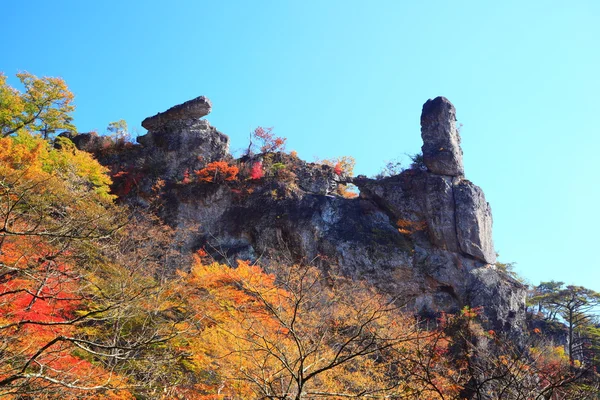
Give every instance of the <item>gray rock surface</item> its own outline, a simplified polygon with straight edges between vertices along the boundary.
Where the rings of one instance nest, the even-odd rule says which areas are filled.
[[[207,115],[211,112],[212,105],[209,99],[204,96],[200,96],[196,98],[170,108],[163,112],[159,113],[154,116],[146,118],[142,122],[143,127],[150,131],[159,129],[166,124],[174,120],[191,119],[196,120]]]
[[[334,173],[333,168],[325,165],[319,165],[311,163],[309,164],[301,163],[304,164],[295,169],[295,173],[298,178],[298,186],[303,190],[310,193],[326,195],[334,192],[337,186],[338,176]]]
[[[229,138],[210,125],[207,120],[200,120],[199,118],[208,114],[211,109],[210,100],[203,96],[197,98],[171,108],[164,112],[145,119],[141,124],[150,131],[145,135],[140,136],[136,139],[145,149],[146,157],[166,180],[171,180],[181,176],[186,169],[191,173],[206,166],[210,162],[221,160],[229,156]]]
[[[106,137],[100,136],[94,132],[87,133],[81,133],[74,135],[69,136],[65,135],[64,137],[66,137],[73,141],[73,142],[78,149],[90,152],[95,152],[107,145],[111,143],[110,139]]]
[[[428,235],[428,241],[438,248],[470,256],[485,263],[492,264],[496,261],[492,235],[492,218],[491,209],[481,189],[469,181],[462,178],[439,175],[417,170],[406,170],[400,175],[380,180],[369,179],[364,177],[353,179],[354,184],[360,188],[362,197],[373,201],[398,221],[407,221],[417,226],[425,222]]]
[[[334,269],[354,279],[366,280],[381,290],[394,295],[424,315],[435,316],[439,311],[458,312],[464,305],[483,306],[491,328],[501,327],[519,332],[524,318],[524,288],[485,262],[460,250],[456,236],[452,236],[448,217],[443,210],[448,210],[453,203],[452,180],[436,175],[429,181],[430,174],[423,172],[413,175],[410,170],[407,175],[388,178],[383,183],[364,178],[360,180],[361,198],[352,200],[300,190],[297,197],[281,198],[272,196],[273,186],[254,185],[251,195],[239,195],[224,186],[179,186],[166,203],[168,218],[180,234],[177,241],[190,251],[203,247],[219,260],[234,265],[237,258],[256,261],[267,268],[278,263],[310,263],[328,269]],[[425,219],[438,222],[439,239],[446,248],[452,239],[456,249],[445,248],[432,240],[431,228],[419,225]],[[432,193],[439,200],[440,217],[427,216],[427,204],[421,200]],[[399,231],[397,221],[403,219],[412,223]],[[419,188],[413,197],[411,190]],[[387,197],[385,193],[397,195]]]
[[[476,305],[482,305],[484,308],[483,312],[491,326],[495,331],[510,333],[516,340],[525,331],[525,305],[527,290],[526,286],[517,281],[512,278],[501,273],[492,268],[479,268],[469,272],[467,283],[467,292],[468,296],[465,300],[467,304]]]
[[[450,101],[444,97],[438,97],[429,100],[424,104],[421,117],[421,134],[423,142],[422,149],[424,162],[428,170],[435,174],[453,176],[460,176],[464,175],[462,155],[462,150],[460,147],[460,136],[456,126],[456,112],[454,107]]]
[[[485,198],[483,191],[477,186],[465,179],[460,179],[454,186],[454,195],[456,210],[456,231],[460,247],[463,252],[491,264],[496,263],[496,255],[493,243],[492,234],[492,216],[491,209]]]
[[[452,177],[432,174],[428,174],[425,198],[425,210],[427,224],[430,234],[430,238],[434,245],[442,249],[460,253],[460,249],[457,237],[457,216],[455,212],[455,205],[453,181]]]
[[[170,171],[165,177],[169,178],[187,169],[191,171],[204,167],[207,163],[223,159],[228,156],[229,138],[210,125],[207,120],[197,120],[189,119],[172,121],[155,131],[149,131],[146,135],[138,137],[137,141],[152,153],[155,159],[162,159],[164,163],[163,167]]]

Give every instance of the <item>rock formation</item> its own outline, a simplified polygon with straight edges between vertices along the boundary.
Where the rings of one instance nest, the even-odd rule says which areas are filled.
[[[455,109],[447,99],[439,97],[425,103],[421,119],[425,168],[412,168],[385,179],[353,178],[338,175],[332,167],[308,163],[284,153],[249,155],[235,161],[242,171],[260,160],[278,166],[268,179],[243,179],[235,182],[180,184],[183,172],[201,168],[209,162],[227,157],[228,138],[199,117],[207,115],[211,107],[208,99],[200,97],[143,121],[149,133],[138,138],[140,144],[117,158],[100,158],[102,162],[113,165],[113,170],[143,170],[146,180],[137,183],[141,190],[147,190],[158,177],[167,183],[162,194],[164,207],[160,216],[177,230],[180,249],[187,253],[202,247],[217,259],[235,265],[235,258],[257,261],[267,268],[281,262],[316,264],[327,270],[335,269],[351,278],[366,280],[381,290],[396,296],[422,314],[434,316],[441,311],[455,312],[464,306],[483,306],[491,328],[508,330],[518,333],[524,326],[525,289],[521,284],[495,270],[491,210],[481,189],[464,178],[460,137],[455,125]],[[334,189],[338,183],[354,183],[360,190],[360,198],[350,199],[335,195]]]
[[[146,118],[140,125],[150,131],[155,131],[159,130],[164,126],[174,121],[186,120],[188,119],[197,120],[207,115],[211,112],[212,106],[210,100],[203,96],[201,96],[171,108],[164,112],[159,113],[154,116]]]
[[[491,209],[481,189],[464,178],[462,152],[460,145],[460,137],[455,126],[455,108],[444,96],[425,102],[421,118],[423,143],[423,158],[427,171],[409,170],[392,179],[376,180],[359,177],[353,181],[359,188],[384,207],[398,219],[415,223],[426,222],[430,242],[440,249],[469,256],[492,265],[496,260],[492,237],[492,218]]]
[[[430,172],[441,175],[456,176],[460,176],[464,175],[462,156],[462,151],[460,147],[460,138],[459,133],[456,127],[456,112],[454,106],[444,97],[438,97],[432,100],[429,100],[424,104],[421,119],[421,134],[423,141],[422,149],[424,162]]]
[[[171,180],[186,170],[191,171],[198,169],[210,162],[223,159],[228,155],[228,148],[229,138],[211,126],[208,121],[199,119],[209,114],[211,110],[211,103],[206,97],[202,96],[171,108],[166,111],[147,118],[142,122],[142,126],[148,130],[147,134],[137,138],[138,142],[147,149],[149,157],[162,164],[162,174],[164,179]]]
[[[210,162],[231,158],[229,154],[229,138],[210,125],[208,121],[200,118],[210,114],[211,104],[207,97],[201,96],[145,119],[141,124],[149,131],[144,135],[137,137],[138,146],[120,146],[128,148],[124,153],[108,136],[98,136],[95,132],[75,135],[66,132],[58,136],[70,138],[78,148],[95,154],[100,162],[110,167],[113,173],[121,171],[132,171],[151,178],[160,178],[168,182],[174,181],[181,178],[185,171],[192,172],[205,166]],[[151,182],[147,180],[143,182],[136,182],[136,185]]]
[[[486,200],[483,192],[480,188],[469,181],[463,179],[454,183],[453,189],[456,220],[456,235],[462,252],[489,263],[495,263],[496,257],[492,239],[492,216],[490,207]]]

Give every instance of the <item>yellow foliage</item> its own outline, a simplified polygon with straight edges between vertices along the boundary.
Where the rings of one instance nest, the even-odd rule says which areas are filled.
[[[72,118],[70,114],[74,111],[75,107],[72,103],[74,96],[68,89],[66,83],[61,78],[47,77],[39,78],[27,72],[17,73],[17,76],[26,90],[22,93],[6,84],[6,76],[0,72],[0,136],[5,137],[21,131],[27,131],[31,133],[38,132],[42,137],[47,138],[58,130],[75,130],[71,122]]]
[[[69,183],[80,190],[85,191],[91,188],[102,198],[108,200],[115,198],[109,193],[111,181],[107,169],[98,163],[89,153],[77,150],[73,144],[67,139],[60,141],[62,149],[53,149],[45,140],[20,131],[16,136],[0,138],[0,179],[10,182],[10,177],[41,182],[58,178]]]
[[[435,373],[435,382],[412,379],[421,367],[418,354],[435,354],[445,345],[442,340],[432,341],[430,334],[419,330],[413,318],[400,312],[390,300],[361,284],[333,276],[325,276],[317,268],[296,266],[288,267],[279,266],[278,277],[266,273],[258,266],[239,261],[236,269],[218,263],[204,264],[198,256],[189,274],[182,274],[185,283],[182,287],[200,331],[187,338],[194,370],[206,379],[194,388],[207,396],[220,394],[232,398],[295,397],[299,392],[308,396],[344,394],[349,395],[376,393],[421,393],[422,399],[435,398],[426,396],[428,385],[439,385],[447,393],[455,393],[458,387],[439,373]],[[396,370],[401,359],[403,370],[390,375],[390,370]]]
[[[348,186],[346,185],[339,184],[336,189],[337,194],[347,199],[354,199],[358,197],[360,195],[356,192],[348,189]]]
[[[93,362],[94,357],[74,344],[74,337],[91,337],[101,331],[98,325],[83,327],[76,322],[87,320],[94,305],[92,299],[110,302],[108,285],[99,285],[100,279],[93,267],[99,251],[95,248],[99,243],[96,239],[106,239],[122,221],[119,211],[112,203],[108,188],[110,181],[103,168],[90,155],[76,151],[72,145],[59,150],[51,148],[45,140],[31,135],[23,129],[13,135],[0,138],[0,276],[0,315],[0,398],[16,394],[35,393],[35,398],[46,399],[61,397],[67,399],[83,398],[132,399],[132,394],[117,389],[126,385],[126,379],[113,371]],[[103,389],[102,394],[88,388],[97,386]],[[119,289],[125,287],[125,281],[120,278]],[[111,283],[118,277],[113,274]]]
[[[330,159],[316,160],[316,163],[323,164],[331,167],[335,169],[338,175],[353,176],[355,167],[356,161],[353,157],[349,156],[341,156],[334,158]]]

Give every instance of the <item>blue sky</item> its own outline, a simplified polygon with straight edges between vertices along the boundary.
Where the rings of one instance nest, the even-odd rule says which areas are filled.
[[[423,102],[441,94],[454,102],[462,129],[466,177],[483,188],[493,209],[495,243],[503,261],[516,261],[518,273],[532,283],[555,279],[600,290],[600,263],[597,253],[600,223],[598,172],[600,140],[597,118],[600,106],[600,1],[559,1],[356,1],[350,0],[260,1],[22,1],[3,3],[0,68],[15,85],[14,73],[24,69],[39,76],[62,76],[76,96],[75,122],[81,131],[104,130],[109,122],[123,118],[142,135],[141,119],[202,94],[214,102],[209,122],[230,137],[232,150],[245,148],[249,131],[258,126],[274,126],[277,133],[288,138],[288,148],[308,160],[350,155],[357,159],[356,173],[376,174],[386,162],[420,150],[419,116]]]

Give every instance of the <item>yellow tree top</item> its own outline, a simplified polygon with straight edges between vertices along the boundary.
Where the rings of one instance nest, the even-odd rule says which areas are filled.
[[[24,129],[32,133],[36,132],[46,139],[59,130],[74,130],[71,113],[76,109],[72,103],[74,96],[69,90],[63,79],[52,77],[39,78],[32,74],[25,72],[16,74],[24,87],[23,93],[7,84],[5,75],[0,72],[0,136],[5,137]]]

